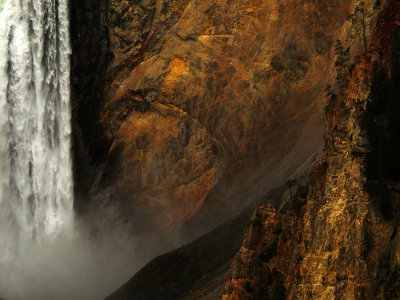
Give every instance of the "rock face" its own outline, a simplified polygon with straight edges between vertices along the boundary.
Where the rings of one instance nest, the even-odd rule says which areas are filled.
[[[70,0],[71,37],[72,41],[71,72],[72,108],[73,144],[75,200],[75,208],[78,212],[82,212],[87,208],[90,196],[90,190],[96,179],[97,168],[104,159],[105,145],[102,133],[97,124],[104,99],[104,74],[109,53],[109,38],[107,24],[107,0]]]
[[[118,205],[139,232],[155,231],[163,233],[191,225],[195,230],[188,230],[188,240],[196,229],[205,232],[246,204],[245,198],[251,201],[250,194],[257,198],[273,186],[281,183],[321,146],[321,111],[323,90],[332,77],[332,46],[337,32],[350,12],[351,0],[286,1],[246,0],[222,1],[178,0],[104,1],[98,6],[87,0],[81,13],[81,25],[75,33],[91,35],[95,46],[77,44],[77,69],[82,68],[84,72],[77,77],[83,84],[75,89],[82,92],[77,109],[77,127],[83,128],[77,148],[82,150],[76,160],[85,161],[87,156],[98,168],[86,174],[77,170],[77,176],[87,194]],[[91,74],[98,74],[103,87],[90,85]],[[107,60],[106,68],[97,72],[103,58]]]
[[[332,96],[327,107],[325,145],[322,160],[309,175],[309,183],[299,188],[296,196],[279,211],[269,206],[260,207],[255,213],[242,246],[232,264],[233,275],[227,287],[226,299],[400,299],[399,270],[400,241],[399,228],[399,186],[394,183],[388,183],[389,192],[383,200],[392,209],[393,217],[388,219],[377,206],[373,196],[367,192],[365,175],[366,155],[369,151],[368,142],[361,127],[364,110],[369,93],[368,84],[371,72],[371,61],[377,58],[374,53],[382,52],[388,54],[393,30],[399,24],[400,8],[398,1],[388,1],[380,16],[372,45],[372,50],[361,58],[349,75],[349,84],[344,86],[338,96]]]
[[[240,249],[245,232],[250,225],[250,219],[255,208],[266,203],[272,203],[278,207],[283,196],[289,193],[285,185],[271,191],[266,195],[215,229],[196,240],[175,250],[155,258],[110,296],[106,300],[117,299],[164,300],[184,299],[188,300],[205,299],[220,299],[225,291],[225,286],[232,276],[231,263],[236,253]],[[301,169],[300,176],[307,174],[312,163]]]
[[[248,209],[238,216],[222,225],[206,235],[176,250],[158,257],[149,263],[120,288],[107,298],[107,300],[137,299],[144,300],[157,300],[196,299],[202,298],[207,299],[216,299],[221,298],[225,290],[225,285],[231,276],[230,265],[235,254],[239,249],[250,220],[253,209]]]

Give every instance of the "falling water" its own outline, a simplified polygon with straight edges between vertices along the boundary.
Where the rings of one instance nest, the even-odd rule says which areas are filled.
[[[70,148],[70,116],[69,59],[70,51],[68,27],[68,0],[7,0],[4,4],[0,19],[0,203],[0,262],[9,259],[23,249],[23,244],[33,242],[55,233],[63,226],[70,226],[72,222],[72,182]]]
[[[73,187],[70,148],[71,122],[70,101],[70,60],[68,0],[0,0],[0,299],[102,299],[126,281],[141,264],[134,259],[132,236],[113,211],[108,209],[98,215],[92,216],[93,221],[76,220],[73,215]]]

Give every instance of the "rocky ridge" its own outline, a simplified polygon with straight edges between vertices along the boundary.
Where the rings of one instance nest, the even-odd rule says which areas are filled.
[[[268,205],[257,209],[243,243],[232,264],[233,275],[227,287],[226,299],[396,299],[400,298],[399,265],[399,186],[394,183],[389,184],[390,191],[385,199],[391,208],[393,217],[388,219],[377,206],[373,197],[367,190],[365,173],[366,155],[370,150],[362,123],[369,94],[369,86],[372,64],[380,52],[387,57],[394,31],[399,24],[400,8],[398,1],[388,1],[380,14],[369,53],[362,56],[348,74],[348,84],[343,85],[338,95],[332,95],[326,110],[326,123],[325,146],[322,160],[310,174],[308,184],[300,186],[296,196],[279,211]]]

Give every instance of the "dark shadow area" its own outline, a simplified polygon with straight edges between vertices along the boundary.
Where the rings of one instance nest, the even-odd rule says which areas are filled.
[[[370,151],[367,155],[366,162],[367,189],[376,205],[386,220],[392,218],[392,208],[390,197],[389,186],[400,179],[400,139],[399,137],[400,127],[400,35],[397,30],[393,36],[392,48],[389,63],[389,72],[383,63],[382,57],[374,63],[372,72],[370,96],[364,116],[363,124],[370,146]]]
[[[71,90],[72,112],[72,145],[75,200],[74,204],[75,210],[79,213],[86,211],[89,204],[89,194],[97,175],[105,150],[101,129],[98,125],[99,112],[102,108],[104,96],[104,75],[109,53],[109,41],[107,25],[107,12],[108,0],[97,1],[89,0],[70,0],[70,28],[72,52],[71,59]]]
[[[273,190],[260,200],[254,203],[237,215],[208,234],[178,249],[155,258],[124,285],[107,299],[139,299],[144,300],[197,299],[201,296],[208,296],[211,300],[220,298],[228,281],[231,277],[230,265],[235,255],[242,245],[244,235],[251,222],[251,217],[255,208],[266,203],[279,204],[284,193],[288,189],[284,186]]]

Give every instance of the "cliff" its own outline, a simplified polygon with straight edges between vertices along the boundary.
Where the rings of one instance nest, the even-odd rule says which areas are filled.
[[[251,216],[255,208],[266,203],[274,203],[277,207],[287,191],[285,187],[273,190],[232,218],[209,233],[196,240],[173,251],[162,255],[154,259],[143,268],[126,283],[106,299],[139,299],[143,300],[170,299],[216,299],[221,298],[225,291],[225,286],[233,274],[230,266],[233,258],[241,246],[245,232],[250,225]]]
[[[400,6],[398,1],[388,1],[380,15],[369,52],[358,59],[348,72],[338,94],[332,96],[326,109],[326,134],[322,160],[311,173],[307,184],[299,187],[297,194],[282,209],[277,210],[267,205],[256,210],[242,246],[231,265],[233,275],[227,287],[226,299],[400,299],[399,274],[399,200],[398,170],[396,180],[389,180],[388,174],[370,174],[371,165],[378,156],[378,169],[382,169],[382,153],[387,153],[380,136],[387,135],[391,124],[399,124],[387,109],[398,111],[399,99],[393,96],[398,85],[396,74],[397,67],[392,69],[389,82],[394,88],[381,90],[385,83],[383,77],[377,78],[377,66],[394,64],[398,67],[399,56],[394,44],[395,32],[399,28]],[[391,100],[379,99],[380,103],[374,103],[378,87],[384,99],[395,99],[395,106],[390,106]],[[397,147],[397,138],[385,139],[388,147]],[[379,130],[373,140],[368,122],[374,123],[373,131]],[[398,158],[393,158],[389,164],[398,165]],[[385,127],[381,127],[379,119],[384,119]],[[376,140],[381,141],[375,149]]]
[[[199,226],[202,218],[210,223],[201,229],[210,228],[250,202],[246,210],[198,240],[153,260],[109,298],[114,299],[320,299],[394,299],[400,298],[398,213],[400,190],[397,177],[390,173],[400,161],[388,148],[397,149],[396,135],[391,136],[388,129],[397,128],[398,104],[393,105],[398,84],[393,59],[395,32],[400,20],[400,7],[398,1],[391,0],[386,2],[367,1],[367,9],[372,11],[368,36],[369,52],[359,55],[361,44],[351,36],[352,25],[343,21],[351,11],[350,2],[313,1],[304,3],[260,1],[232,2],[230,6],[221,2],[176,1],[171,3],[144,1],[137,5],[127,1],[111,3],[108,9],[110,40],[109,64],[105,72],[104,106],[99,110],[99,131],[105,134],[102,168],[100,175],[101,191],[109,201],[120,204],[126,216],[134,220],[140,230],[164,232],[172,228]],[[315,132],[307,130],[319,124],[318,110],[322,105],[322,89],[334,79],[332,46],[334,37],[343,39],[351,46],[352,60],[344,68],[344,77],[331,94],[325,110],[325,144],[321,157],[290,199],[285,199],[281,188],[274,197],[261,197],[272,174],[285,179],[276,167],[302,160],[317,149],[317,143],[311,146]],[[301,127],[311,135],[297,139]],[[254,71],[265,70],[259,83]],[[259,202],[263,203],[250,218],[250,213]],[[311,148],[304,152],[298,150],[301,145]],[[242,197],[242,205],[233,204]],[[296,27],[296,37],[290,33]],[[392,69],[386,75],[382,69]]]
[[[153,0],[131,1],[93,1],[87,0],[75,5],[73,13],[76,19],[73,29],[75,58],[74,71],[76,152],[77,206],[81,211],[105,203],[118,206],[123,216],[132,223],[138,233],[155,232],[164,236],[179,229],[182,241],[188,241],[213,228],[251,202],[263,196],[268,190],[281,184],[322,146],[322,125],[323,89],[332,79],[333,42],[351,8],[352,1],[305,1],[299,5],[298,1],[273,1],[253,0],[241,1]],[[86,41],[79,36],[89,36]]]

